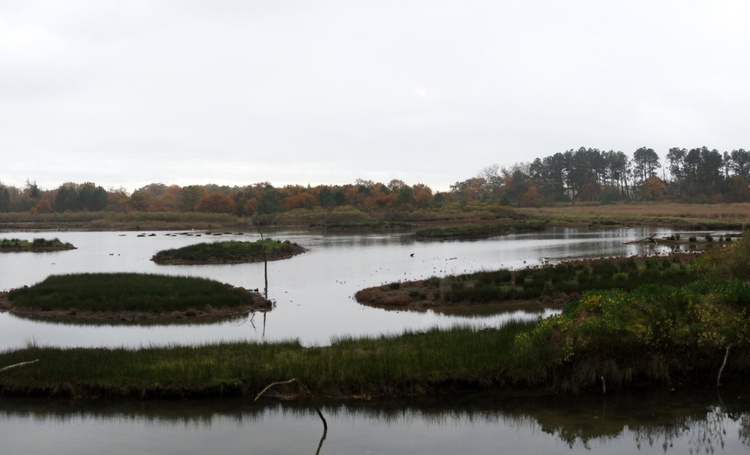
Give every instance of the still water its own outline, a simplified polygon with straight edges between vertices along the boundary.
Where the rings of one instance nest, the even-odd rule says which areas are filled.
[[[324,436],[322,423],[313,409],[300,404],[254,404],[246,401],[92,402],[29,400],[0,400],[0,446],[3,454],[241,454],[314,454],[427,454],[436,455],[508,453],[517,454],[572,454],[587,453],[630,454],[744,454],[750,451],[750,400],[739,391],[706,391],[647,393],[602,397],[553,397],[546,400],[487,396],[443,397],[417,401],[359,402],[323,407],[322,411],[328,423],[328,433]]]
[[[750,406],[746,387],[738,390],[681,391],[613,396],[533,398],[481,396],[439,397],[429,400],[349,403],[323,408],[330,428],[325,438],[317,414],[306,403],[280,404],[269,401],[260,404],[239,400],[122,402],[0,399],[0,454],[145,454],[326,453],[330,454],[581,453],[605,451],[615,454],[644,453],[747,453],[750,448]],[[471,242],[416,242],[407,234],[342,235],[287,231],[272,232],[272,238],[288,239],[309,248],[309,252],[286,261],[269,262],[269,291],[277,306],[270,312],[223,323],[149,326],[77,325],[32,321],[0,313],[0,350],[11,349],[30,343],[61,346],[141,346],[183,343],[211,343],[223,340],[277,340],[295,338],[308,345],[323,345],[342,335],[375,335],[459,324],[497,326],[512,318],[537,318],[540,314],[520,312],[457,316],[379,310],[361,306],[352,297],[360,288],[391,282],[504,267],[517,268],[571,258],[649,254],[665,252],[648,246],[624,244],[651,235],[670,235],[668,230],[626,229],[599,231],[556,229],[541,233],[516,235]],[[33,284],[51,274],[120,271],[203,276],[249,288],[263,288],[263,264],[207,266],[158,266],[149,260],[156,251],[209,240],[258,239],[257,234],[187,235],[160,232],[140,237],[134,232],[59,232],[51,233],[2,233],[1,238],[58,237],[79,249],[60,253],[0,255],[0,291]]]
[[[513,235],[478,241],[417,242],[408,234],[325,235],[307,232],[280,231],[270,234],[272,238],[294,241],[310,251],[290,259],[269,263],[269,297],[277,303],[273,311],[227,322],[208,324],[128,326],[118,325],[73,325],[64,323],[31,321],[0,312],[0,350],[22,346],[28,343],[71,347],[110,346],[138,347],[151,345],[211,343],[228,340],[274,340],[297,339],[308,346],[329,344],[332,338],[348,335],[376,335],[437,326],[445,327],[461,324],[497,326],[510,319],[527,319],[550,314],[520,312],[450,316],[432,312],[420,313],[375,309],[359,305],[352,297],[359,289],[391,282],[502,268],[518,268],[567,258],[652,254],[662,251],[648,246],[623,244],[652,234],[669,235],[671,231],[642,229],[595,230],[555,229],[540,233]],[[258,239],[257,234],[188,235],[184,233],[84,232],[24,233],[0,233],[3,238],[57,237],[76,246],[76,250],[51,253],[0,253],[0,291],[37,283],[52,274],[91,272],[134,272],[200,276],[251,289],[263,287],[263,264],[191,266],[162,266],[149,260],[157,251],[206,241]]]

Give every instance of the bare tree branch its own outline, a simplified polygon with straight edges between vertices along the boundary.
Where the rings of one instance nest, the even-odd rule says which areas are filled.
[[[323,438],[325,438],[325,434],[327,434],[327,422],[322,413],[316,401],[314,396],[311,392],[302,382],[295,378],[293,378],[287,381],[276,382],[272,383],[267,386],[256,396],[255,401],[256,401],[268,390],[272,387],[278,385],[290,384],[296,382],[308,395],[311,399],[316,410],[323,423],[324,427],[324,434]]]
[[[32,364],[33,364],[39,361],[40,360],[36,359],[35,360],[24,362],[20,362],[22,363],[15,364],[1,368],[0,367],[0,372],[27,365]]]

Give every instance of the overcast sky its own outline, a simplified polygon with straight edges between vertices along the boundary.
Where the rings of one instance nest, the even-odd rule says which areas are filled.
[[[750,1],[684,0],[608,2],[599,0],[392,1],[174,0],[73,1],[0,0],[0,183],[23,187],[27,178],[48,190],[70,181],[132,190],[149,183],[244,185],[267,180],[275,185],[352,183],[358,178],[387,182],[395,178],[440,189],[474,176],[492,163],[507,166],[583,146],[632,154],[640,146],[652,147],[663,158],[670,147],[707,147],[725,151],[750,147]]]

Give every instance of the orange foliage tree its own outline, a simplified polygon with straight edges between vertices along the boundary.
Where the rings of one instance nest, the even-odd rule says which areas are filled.
[[[235,209],[235,203],[231,196],[218,193],[211,193],[205,195],[199,199],[195,206],[195,210],[200,212],[221,213],[234,213]]]
[[[650,177],[645,180],[643,184],[643,199],[647,201],[663,201],[668,199],[668,189],[665,183],[657,177]]]
[[[543,200],[542,196],[536,187],[532,185],[528,190],[521,195],[520,202],[520,207],[541,207]]]

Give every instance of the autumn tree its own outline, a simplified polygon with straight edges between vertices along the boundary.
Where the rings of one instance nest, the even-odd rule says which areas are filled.
[[[532,185],[522,194],[519,203],[519,207],[541,207],[543,200],[541,195],[535,186]]]
[[[29,211],[33,214],[42,214],[49,213],[53,212],[53,208],[48,199],[44,198],[40,198],[36,205]]]
[[[668,199],[668,190],[666,184],[662,180],[657,177],[650,177],[644,181],[642,186],[643,198],[646,201],[663,201]]]
[[[195,206],[195,210],[199,212],[218,213],[235,213],[235,203],[232,197],[228,195],[217,193],[211,193],[205,195],[199,199]]]
[[[107,193],[108,193],[108,197],[106,210],[116,212],[125,212],[128,208],[128,203],[129,197],[127,193],[126,189],[121,187],[122,188],[110,188]]]
[[[414,185],[413,185],[412,189],[414,194],[414,201],[417,206],[421,208],[425,208],[429,207],[432,202],[434,198],[431,188],[424,184],[419,183]]]
[[[131,195],[128,200],[127,205],[127,209],[130,210],[142,212],[146,212],[151,210],[151,196],[146,192],[138,191],[134,191]]]
[[[316,198],[312,194],[305,192],[301,192],[296,194],[287,196],[282,200],[282,204],[289,210],[294,209],[299,209],[303,208],[308,209],[312,209],[316,204]]]

